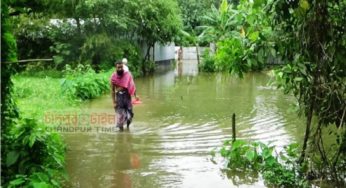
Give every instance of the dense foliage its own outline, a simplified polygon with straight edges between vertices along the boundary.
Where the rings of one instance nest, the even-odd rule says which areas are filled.
[[[202,70],[213,71],[217,70],[231,72],[241,76],[246,71],[261,69],[264,65],[273,62],[285,65],[276,71],[277,82],[279,87],[283,88],[286,93],[292,92],[298,100],[302,115],[306,116],[305,136],[299,161],[300,165],[308,164],[309,172],[305,172],[305,176],[320,177],[324,179],[331,179],[339,183],[344,181],[346,142],[345,122],[346,104],[346,60],[346,13],[346,1],[307,0],[277,1],[265,1],[261,0],[247,1],[243,0],[236,6],[230,5],[224,0],[218,9],[214,8],[205,18],[207,22],[203,27],[204,31],[201,36],[212,43],[216,43],[215,55],[207,55],[201,66]],[[327,130],[330,136],[324,136]],[[316,123],[312,120],[316,116]]]
[[[302,153],[300,157],[300,163],[306,159],[313,162],[310,168],[319,169],[316,173],[320,176],[326,178],[331,178],[336,181],[344,181],[345,175],[346,132],[345,131],[346,95],[346,31],[345,27],[346,21],[346,1],[313,1],[301,0],[298,2],[294,1],[290,3],[280,2],[276,2],[274,10],[277,13],[273,23],[281,23],[280,27],[274,27],[280,42],[277,43],[282,61],[288,64],[276,72],[280,86],[284,88],[286,92],[291,92],[297,97],[301,111],[307,118],[307,121]],[[334,139],[333,143],[328,143],[323,135],[327,130]],[[307,156],[305,151],[308,147],[308,140],[312,141]],[[316,124],[313,124],[313,117],[316,117]]]
[[[44,187],[49,186],[60,187],[61,183],[64,178],[63,172],[64,168],[64,158],[65,150],[59,135],[47,132],[42,125],[37,124],[35,120],[29,119],[23,119],[19,114],[12,96],[12,85],[11,76],[14,72],[16,67],[17,53],[15,38],[12,36],[11,24],[9,20],[9,1],[1,1],[1,30],[2,28],[1,38],[1,116],[1,185],[5,187],[17,187],[21,186]]]
[[[2,170],[2,185],[10,187],[61,187],[62,183],[65,179],[64,170],[65,166],[65,148],[59,134],[47,132],[46,125],[39,124],[33,119],[21,119],[13,125],[7,139],[11,143],[5,146],[6,148],[3,164],[5,166]]]
[[[274,47],[273,38],[274,34],[272,30],[270,18],[267,14],[265,10],[268,9],[268,5],[263,3],[252,3],[248,1],[241,1],[237,7],[232,4],[228,4],[225,0],[220,5],[219,9],[212,7],[212,11],[204,16],[205,25],[201,26],[203,32],[200,36],[201,40],[205,40],[216,44],[214,67],[216,71],[227,71],[242,76],[243,73],[252,70],[260,70],[270,59],[276,55],[276,51]],[[203,70],[204,63],[201,66]]]
[[[173,41],[176,34],[182,26],[179,10],[176,1],[170,0],[161,0],[155,1],[145,0],[125,1],[119,0],[111,1],[107,0],[89,1],[74,1],[56,0],[47,2],[42,0],[36,2],[47,8],[46,14],[36,14],[32,13],[30,8],[26,9],[21,9],[22,13],[18,16],[14,16],[11,20],[15,26],[14,32],[18,40],[19,54],[19,59],[36,58],[54,58],[54,63],[44,65],[48,67],[62,69],[69,63],[73,68],[78,64],[91,65],[94,70],[98,71],[108,69],[113,66],[114,62],[125,57],[129,59],[129,64],[136,75],[144,74],[151,65],[147,63],[150,57],[148,52],[153,47],[156,42],[165,43]],[[20,2],[14,2],[13,5],[20,4]]]
[[[177,35],[175,39],[176,45],[181,46],[187,46],[194,45],[198,35],[200,35],[202,31],[199,27],[199,26],[203,25],[204,20],[203,19],[204,15],[209,12],[210,12],[211,7],[214,6],[218,7],[220,3],[220,0],[178,0],[178,4],[181,11],[181,15],[183,23],[183,31],[189,33],[189,35],[188,36],[181,32],[177,33]],[[203,45],[209,45],[204,41],[198,41]],[[189,37],[189,36],[193,36],[194,38]]]

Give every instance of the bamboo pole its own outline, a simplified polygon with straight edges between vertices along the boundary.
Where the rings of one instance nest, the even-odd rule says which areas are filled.
[[[20,60],[13,62],[3,62],[4,64],[19,63],[25,63],[32,62],[47,61],[53,61],[53,59],[26,59],[24,60]]]

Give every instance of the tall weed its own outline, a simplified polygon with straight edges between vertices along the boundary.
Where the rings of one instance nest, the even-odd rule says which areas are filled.
[[[61,80],[61,85],[63,93],[70,97],[72,99],[83,100],[92,99],[100,96],[110,89],[109,80],[110,74],[109,72],[103,73],[97,73],[89,66],[78,65],[76,69],[71,69],[71,67],[67,65],[65,71],[65,77]]]

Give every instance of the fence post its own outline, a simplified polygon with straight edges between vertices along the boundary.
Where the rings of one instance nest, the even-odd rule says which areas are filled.
[[[233,113],[232,118],[232,140],[233,142],[236,141],[236,130],[235,125],[236,127],[235,122],[235,113]]]

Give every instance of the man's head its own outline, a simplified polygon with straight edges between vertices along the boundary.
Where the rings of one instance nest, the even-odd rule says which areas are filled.
[[[121,61],[117,61],[115,64],[116,69],[117,73],[119,76],[123,75],[124,71],[123,66],[123,62]]]

